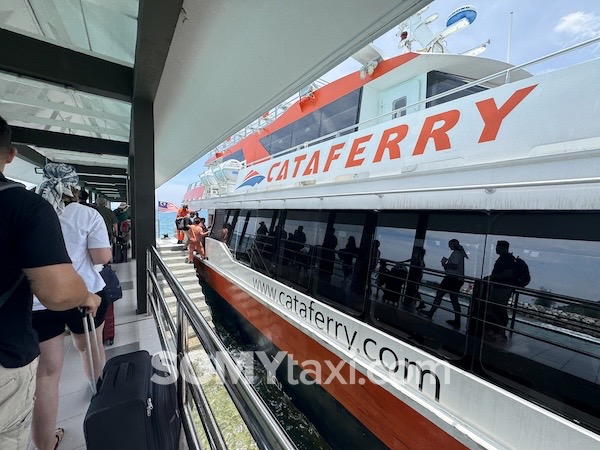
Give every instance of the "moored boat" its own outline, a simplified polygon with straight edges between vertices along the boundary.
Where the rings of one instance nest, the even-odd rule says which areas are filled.
[[[206,240],[206,260],[196,260],[196,269],[209,290],[230,308],[256,342],[268,342],[268,360],[279,380],[331,445],[340,448],[434,448],[597,448],[600,443],[600,356],[600,309],[595,284],[600,263],[600,131],[595,93],[600,89],[600,60],[595,60],[534,76],[523,69],[477,56],[436,53],[434,44],[385,60],[371,53],[360,70],[327,85],[304,90],[297,101],[270,112],[216,151],[201,186],[192,186],[184,199],[192,210],[207,209],[213,234]],[[498,264],[505,250],[526,263],[529,280],[522,281],[515,264],[503,279]],[[456,251],[462,254],[460,274],[446,267]],[[453,287],[445,281],[450,274],[457,281]],[[429,315],[418,312],[422,302]]]

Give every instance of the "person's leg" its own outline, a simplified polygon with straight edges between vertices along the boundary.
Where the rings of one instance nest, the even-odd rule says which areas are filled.
[[[5,368],[0,366],[0,400],[0,449],[22,449],[26,448],[30,433],[36,381],[36,371],[38,364],[38,357],[30,363],[20,368]]]
[[[36,381],[35,399],[33,411],[32,432],[32,440],[38,450],[53,450],[57,444],[56,427],[59,397],[59,384],[64,358],[63,353],[64,333],[44,341],[40,343],[40,355]]]
[[[432,305],[429,311],[419,310],[422,314],[430,318],[433,316],[440,305],[444,296],[447,292],[449,285],[449,277],[445,277],[440,284],[435,297]]]

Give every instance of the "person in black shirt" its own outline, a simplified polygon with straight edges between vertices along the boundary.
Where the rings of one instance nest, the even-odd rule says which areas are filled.
[[[20,185],[9,180],[3,174],[6,165],[15,158],[17,151],[11,144],[11,130],[5,120],[0,117],[0,214],[0,246],[2,253],[0,260],[0,297],[6,300],[0,307],[0,387],[12,383],[13,389],[0,389],[0,449],[26,449],[31,421],[39,344],[31,323],[32,293],[36,295],[47,308],[54,310],[67,310],[78,306],[86,308],[94,314],[100,303],[100,298],[88,292],[83,281],[73,268],[65,247],[58,218],[51,205],[44,199]]]
[[[499,240],[496,245],[496,252],[499,256],[495,263],[490,276],[486,278],[491,282],[489,296],[486,313],[486,328],[485,339],[491,341],[507,341],[505,328],[508,323],[507,305],[514,290],[513,282],[514,274],[515,257],[509,251],[509,242],[503,240]]]

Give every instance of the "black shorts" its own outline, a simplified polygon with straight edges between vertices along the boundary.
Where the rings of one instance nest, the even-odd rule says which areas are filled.
[[[77,308],[64,311],[55,311],[47,310],[33,311],[32,318],[32,324],[37,333],[40,342],[46,341],[62,334],[65,330],[65,325],[68,326],[70,331],[75,334],[83,334],[84,331],[81,311]],[[102,291],[97,293],[102,299],[95,318],[94,319],[96,329],[103,323],[106,315],[108,303]]]

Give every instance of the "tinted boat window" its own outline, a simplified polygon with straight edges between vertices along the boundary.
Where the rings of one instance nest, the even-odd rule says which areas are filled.
[[[458,76],[436,71],[432,71],[427,74],[427,88],[426,97],[428,98],[466,84],[473,81],[472,79],[466,79]],[[425,107],[430,107],[441,104],[482,91],[486,90],[486,88],[481,86],[474,86],[427,103]]]
[[[238,216],[238,219],[233,231],[233,236],[229,244],[234,246],[235,258],[249,265],[249,259],[248,250],[252,241],[249,237],[248,232],[248,224],[252,213],[248,210],[241,210]]]
[[[271,155],[274,155],[290,148],[292,140],[292,133],[293,125],[291,124],[275,132],[272,136],[271,145],[269,151]]]
[[[320,135],[321,136],[343,129],[357,123],[358,119],[358,113],[360,97],[360,90],[356,90],[322,108],[322,121]]]
[[[528,266],[531,281],[524,289],[515,285],[517,281],[508,282],[512,289],[492,284],[481,301],[479,321],[480,334],[483,344],[481,348],[481,363],[484,370],[492,379],[516,389],[526,396],[543,399],[555,409],[569,417],[585,421],[596,428],[600,428],[600,409],[595,399],[600,398],[600,356],[597,352],[597,343],[600,338],[600,306],[597,283],[600,270],[600,240],[597,234],[595,240],[589,240],[590,223],[598,220],[599,214],[542,213],[534,214],[504,213],[494,217],[486,254],[484,274],[497,270],[501,257],[497,252],[499,240],[509,242],[509,252],[523,260]],[[536,229],[542,237],[530,236],[541,222],[547,225]],[[523,235],[518,235],[516,224],[522,224]],[[570,240],[563,239],[566,233]],[[582,238],[576,239],[578,233]]]
[[[309,115],[298,120],[293,125],[292,147],[293,147],[318,138],[321,124],[321,110],[314,112]]]
[[[461,358],[466,350],[466,337],[471,294],[475,279],[480,277],[485,245],[485,235],[481,230],[487,229],[488,215],[475,213],[381,213],[375,238],[381,242],[381,261],[373,284],[378,290],[372,306],[372,317],[384,328],[403,337],[410,339],[450,359]],[[459,258],[463,268],[462,275],[451,271],[447,262],[459,257],[448,247],[451,240],[457,240],[465,256]],[[421,312],[433,312],[431,319]]]
[[[271,210],[263,210],[259,211],[252,211],[247,220],[247,227],[244,239],[244,245],[246,248],[246,258],[252,268],[271,276],[273,273],[273,265],[272,261],[273,253],[273,238],[269,235],[272,230],[277,216],[277,211]]]

